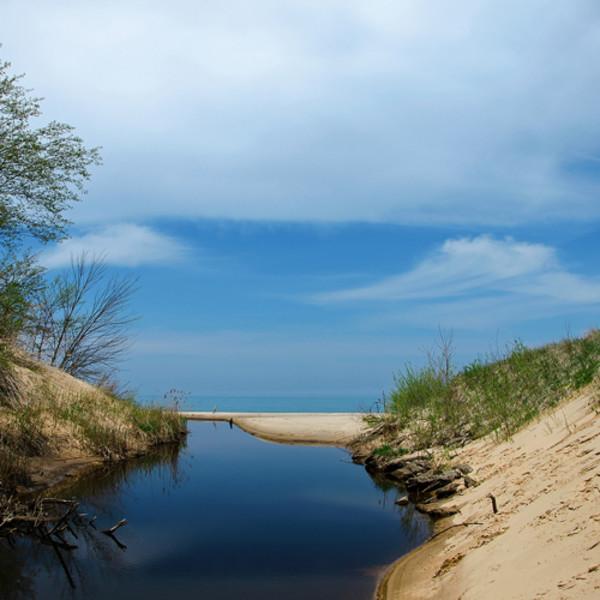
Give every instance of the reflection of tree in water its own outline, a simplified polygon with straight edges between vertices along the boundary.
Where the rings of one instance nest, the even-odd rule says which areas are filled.
[[[159,479],[163,484],[162,489],[163,493],[168,494],[174,489],[180,486],[184,479],[185,475],[182,469],[180,452],[184,445],[177,446],[169,444],[157,448],[150,454],[142,456],[132,460],[109,464],[96,471],[89,477],[82,478],[73,485],[62,490],[62,495],[67,497],[84,498],[86,507],[99,515],[115,513],[119,512],[121,494],[131,487],[133,483],[138,477]]]
[[[17,538],[11,544],[6,538],[0,538],[0,595],[3,600],[21,600],[37,598],[37,590],[52,591],[51,597],[70,598],[86,598],[86,580],[96,580],[109,567],[120,560],[120,555],[125,549],[118,546],[114,540],[87,524],[95,516],[104,521],[121,513],[121,494],[136,477],[151,477],[162,482],[162,492],[167,493],[180,485],[184,478],[179,453],[181,446],[165,445],[142,457],[105,466],[59,491],[62,497],[82,499],[79,511],[85,514],[81,524],[67,540],[78,547],[74,550],[60,552],[76,587],[72,589],[52,547],[27,538]]]
[[[30,557],[26,555],[18,545],[14,548],[5,543],[0,543],[0,590],[4,599],[9,600],[17,600],[35,598],[33,581],[38,570],[30,564]]]

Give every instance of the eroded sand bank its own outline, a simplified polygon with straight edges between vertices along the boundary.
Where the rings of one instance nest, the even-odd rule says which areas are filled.
[[[457,525],[399,560],[388,572],[380,587],[378,598],[384,600],[444,599],[451,600],[563,599],[568,600],[600,598],[600,416],[593,410],[589,391],[579,396],[515,435],[512,441],[497,444],[492,440],[475,442],[465,447],[455,459],[475,467],[472,475],[482,483],[453,497],[447,504],[459,506],[461,512],[439,524],[441,529]],[[490,493],[496,498],[499,513],[493,514]]]

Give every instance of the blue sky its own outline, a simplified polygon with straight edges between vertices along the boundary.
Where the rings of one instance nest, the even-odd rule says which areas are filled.
[[[101,146],[105,164],[96,170],[84,201],[72,210],[72,239],[43,253],[42,259],[51,270],[61,268],[79,250],[105,253],[113,270],[141,276],[134,309],[142,316],[121,376],[143,393],[159,393],[172,387],[205,394],[352,394],[374,397],[391,384],[393,373],[407,361],[419,362],[441,328],[453,330],[459,362],[468,360],[518,337],[533,345],[597,326],[600,303],[600,61],[600,6],[593,0],[522,1],[314,1],[122,2],[4,1],[0,13],[1,52],[44,100],[45,115],[74,124],[88,144]]]

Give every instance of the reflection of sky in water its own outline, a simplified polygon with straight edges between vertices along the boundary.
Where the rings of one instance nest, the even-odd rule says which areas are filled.
[[[283,594],[292,599],[370,599],[378,567],[389,563],[422,540],[428,529],[422,518],[394,505],[394,492],[384,495],[362,468],[350,463],[347,453],[335,448],[288,446],[265,443],[224,424],[192,423],[187,447],[180,454],[175,475],[165,464],[136,468],[116,477],[114,472],[78,485],[72,492],[86,497],[86,510],[97,515],[102,528],[125,516],[130,522],[118,535],[128,547],[126,551],[117,550],[107,538],[94,541],[94,548],[81,540],[72,568],[80,584],[74,598],[152,598],[261,599],[278,598]],[[25,575],[41,565],[40,573],[33,578],[38,598],[51,598],[72,596],[64,586],[64,576],[54,561],[28,558]]]

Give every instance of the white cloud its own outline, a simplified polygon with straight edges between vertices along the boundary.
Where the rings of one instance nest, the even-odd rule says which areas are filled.
[[[148,227],[135,224],[123,224],[111,225],[96,231],[90,232],[78,237],[73,237],[61,242],[54,247],[43,252],[40,257],[40,261],[46,268],[57,268],[69,265],[73,257],[86,253],[91,256],[103,257],[106,263],[111,265],[131,267],[153,264],[169,264],[183,259],[187,251],[184,245],[175,239],[155,231]]]
[[[522,242],[509,238],[499,240],[489,236],[447,240],[434,254],[418,263],[413,269],[399,275],[386,278],[370,285],[317,294],[311,300],[321,303],[334,303],[354,301],[393,301],[466,299],[470,304],[476,296],[491,297],[496,305],[513,305],[517,298],[528,298],[528,312],[535,314],[534,298],[539,306],[540,299],[558,306],[571,305],[600,304],[600,280],[568,272],[559,262],[554,248],[543,244]],[[442,305],[427,304],[429,314],[441,315],[450,310],[454,315],[464,309],[464,305],[453,301]]]
[[[78,219],[93,221],[171,216],[300,221],[384,221],[402,223],[497,223],[600,218],[600,178],[595,160],[600,136],[600,6],[596,0],[519,1],[371,0],[292,0],[288,2],[229,0],[218,2],[113,0],[101,3],[35,0],[27,4],[27,34],[23,34],[23,2],[4,0],[0,28],[4,54],[29,75],[25,83],[47,98],[46,114],[74,123],[89,142],[103,144],[106,164],[96,175],[88,199],[78,207]]]

